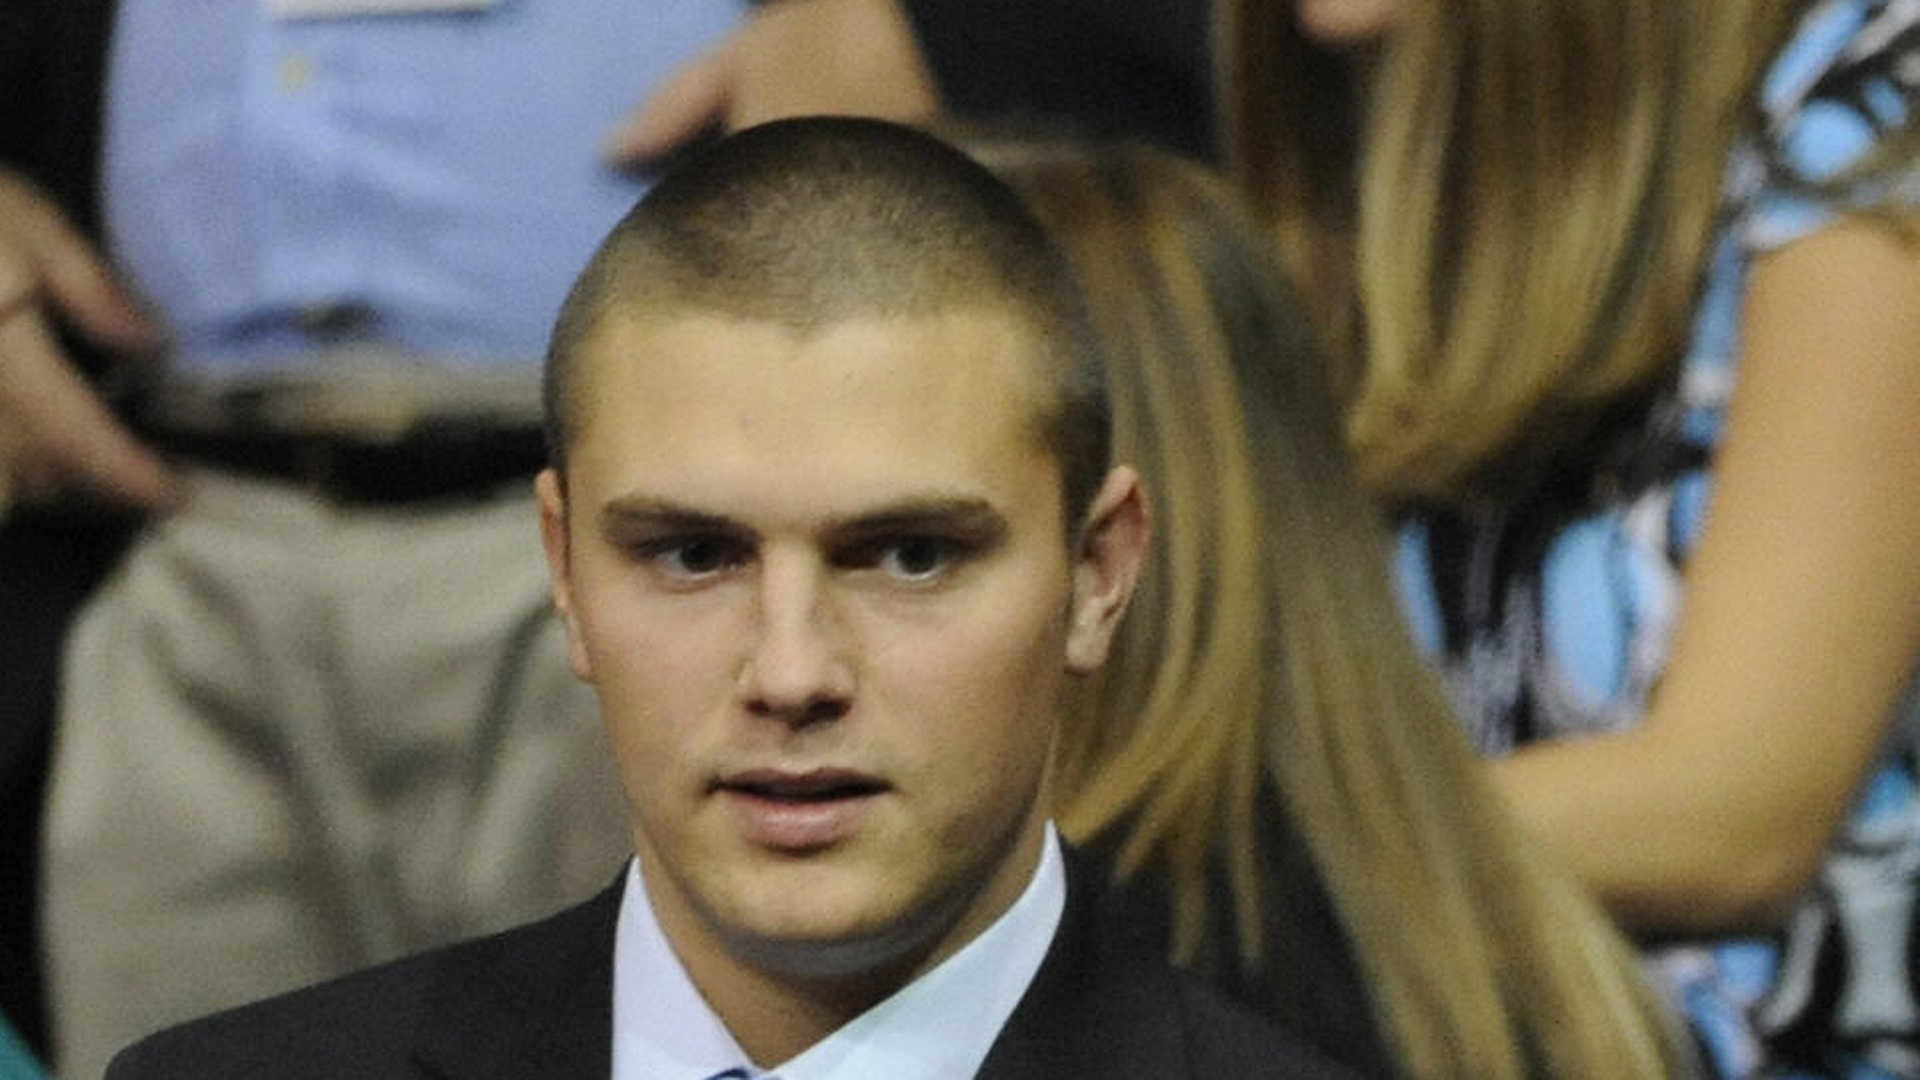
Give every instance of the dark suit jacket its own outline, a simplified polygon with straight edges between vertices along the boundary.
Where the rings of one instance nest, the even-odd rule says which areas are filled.
[[[606,1077],[610,1066],[612,957],[620,884],[593,899],[542,922],[432,952],[162,1032],[121,1053],[109,1070],[109,1080],[316,1080],[324,1078]],[[1046,958],[977,1074],[980,1080],[1116,1080],[1135,1076],[1147,1080],[1351,1080],[1355,1075],[1124,941],[1107,920],[1078,868],[1070,871],[1067,909]]]

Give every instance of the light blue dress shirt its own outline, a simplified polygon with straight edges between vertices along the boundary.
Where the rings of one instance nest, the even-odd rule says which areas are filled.
[[[673,67],[721,37],[745,11],[745,0],[500,0],[486,11],[298,19],[276,18],[261,0],[121,0],[110,61],[103,184],[109,250],[168,323],[179,369],[240,375],[307,364],[343,337],[459,365],[536,368],[558,303],[595,244],[644,189],[645,178],[613,171],[597,159],[597,141]]]
[[[704,1080],[725,1075],[754,1080],[956,1080],[974,1076],[1047,954],[1064,909],[1067,882],[1057,837],[1050,824],[1041,857],[1028,886],[1007,912],[971,942],[897,992],[791,1060],[765,1071],[755,1067],[694,985],[660,929],[646,896],[638,859],[630,864],[616,931],[613,997],[612,1080]]]

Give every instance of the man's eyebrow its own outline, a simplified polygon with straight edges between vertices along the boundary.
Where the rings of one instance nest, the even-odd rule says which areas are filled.
[[[723,516],[659,498],[633,495],[611,499],[601,507],[598,516],[598,524],[603,535],[640,526],[678,531],[708,531],[747,532],[744,526]]]
[[[885,504],[848,516],[830,520],[822,532],[831,540],[856,540],[872,536],[902,533],[941,532],[984,545],[998,542],[1008,531],[1007,518],[990,503],[980,498],[961,496],[957,497],[916,497]]]
[[[985,545],[1002,539],[1009,529],[1005,516],[988,501],[972,496],[928,496],[903,499],[827,520],[819,532],[831,542],[846,542],[883,534],[930,531],[948,533]],[[727,516],[666,499],[638,494],[609,499],[600,509],[597,523],[603,535],[638,527],[676,531],[753,533],[751,528]]]

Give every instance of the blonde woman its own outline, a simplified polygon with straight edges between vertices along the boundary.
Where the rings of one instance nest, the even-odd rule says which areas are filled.
[[[1020,142],[983,145],[976,151],[1015,186],[1061,243],[1082,280],[1106,357],[1119,455],[1139,466],[1154,500],[1158,549],[1107,672],[1088,684],[1060,747],[1063,828],[1110,855],[1148,903],[1164,902],[1175,958],[1200,967],[1353,1063],[1421,1080],[1604,1080],[1682,1075],[1669,1033],[1628,949],[1590,900],[1511,824],[1449,714],[1444,695],[1401,625],[1374,511],[1353,482],[1310,335],[1266,243],[1221,179],[1163,154],[1134,147],[1095,153]]]
[[[1668,945],[1655,952],[1723,1075],[1920,1076],[1916,893],[1920,869],[1920,807],[1911,734],[1890,723],[1920,645],[1920,290],[1914,116],[1920,97],[1920,6],[1904,0],[1300,0],[1226,0],[1221,35],[1229,155],[1338,349],[1349,437],[1365,482],[1407,513],[1397,565],[1418,636],[1443,662],[1471,736],[1517,814],[1625,922]]]

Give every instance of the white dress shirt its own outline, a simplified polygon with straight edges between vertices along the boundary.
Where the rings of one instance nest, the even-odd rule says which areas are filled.
[[[616,930],[613,990],[612,1080],[705,1080],[729,1073],[754,1080],[953,1080],[974,1075],[1045,957],[1065,906],[1066,880],[1057,837],[1050,823],[1041,855],[1029,884],[1011,907],[973,941],[877,1005],[790,1060],[766,1071],[754,1065],[696,988],[662,932],[648,902],[637,858],[630,863]]]

